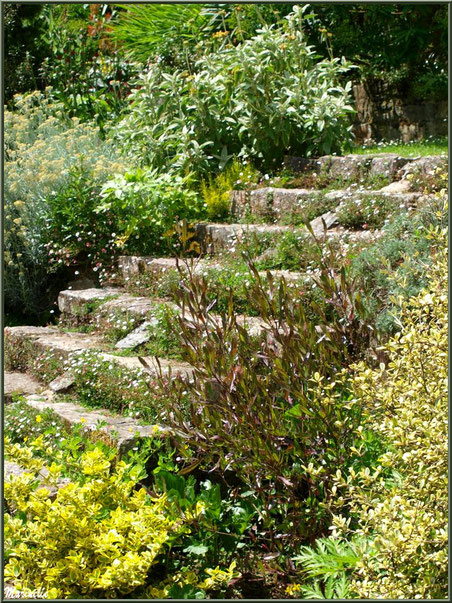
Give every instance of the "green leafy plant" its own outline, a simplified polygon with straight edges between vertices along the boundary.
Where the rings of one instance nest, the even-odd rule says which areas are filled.
[[[144,5],[124,5],[112,25],[110,33],[112,39],[119,43],[125,54],[137,61],[144,63],[157,56],[172,62],[177,61],[183,63],[188,59],[188,49],[184,48],[190,41],[198,41],[202,28],[206,26],[209,20],[204,7],[200,5],[181,4],[171,5]]]
[[[297,565],[302,570],[303,582],[298,584],[292,584],[285,590],[288,594],[301,596],[305,599],[344,599],[351,598],[350,575],[356,568],[364,551],[364,544],[362,540],[350,542],[344,540],[329,538],[321,538],[316,541],[314,546],[301,546],[299,555],[293,558]]]
[[[160,174],[153,170],[144,170],[139,169],[114,177],[105,183],[100,194],[102,200],[97,205],[94,212],[102,219],[109,216],[115,228],[115,243],[119,249],[126,250],[130,253],[149,254],[168,247],[172,243],[165,234],[171,229],[178,220],[188,220],[199,219],[203,214],[205,207],[199,195],[189,187],[189,179],[170,174]]]
[[[314,50],[306,44],[302,31],[302,10],[297,7],[281,28],[264,27],[255,37],[236,46],[226,46],[217,52],[205,55],[196,63],[194,74],[178,70],[170,72],[158,64],[153,64],[140,80],[133,97],[134,103],[130,113],[116,128],[117,139],[130,153],[141,156],[152,167],[208,172],[223,168],[232,156],[252,160],[260,165],[275,166],[285,153],[310,154],[338,151],[350,135],[348,116],[354,111],[348,102],[351,85],[341,86],[339,76],[350,68],[347,64],[336,59],[318,62]]]
[[[225,168],[222,172],[213,178],[210,176],[207,181],[202,181],[201,188],[204,200],[207,206],[207,214],[209,219],[223,219],[229,216],[230,210],[230,193],[232,189],[241,190],[251,185],[257,178],[257,171],[253,169],[251,165],[242,163],[234,159],[232,163]]]
[[[336,210],[338,220],[341,225],[348,228],[377,228],[382,226],[387,219],[400,212],[400,203],[389,195],[385,196],[363,196],[358,199],[354,196],[345,197],[338,206]]]
[[[124,59],[108,36],[112,16],[111,6],[91,4],[77,7],[51,6],[45,11],[46,23],[44,38],[49,52],[40,67],[41,76],[45,84],[52,87],[54,96],[64,105],[67,112],[85,121],[94,119],[103,133],[113,117],[117,117],[126,105],[129,92],[129,82],[137,73],[135,66]]]

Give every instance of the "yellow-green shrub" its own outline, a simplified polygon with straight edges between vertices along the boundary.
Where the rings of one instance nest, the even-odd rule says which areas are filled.
[[[171,596],[171,589],[189,586],[204,594],[207,590],[226,585],[234,575],[234,564],[225,571],[219,568],[205,570],[208,576],[204,579],[182,568],[178,573],[150,583],[148,576],[150,568],[166,557],[172,544],[189,532],[194,520],[199,520],[204,510],[204,504],[199,502],[191,509],[182,513],[173,509],[164,495],[150,497],[145,488],[137,486],[141,471],[140,465],[133,466],[122,461],[111,462],[99,447],[84,453],[80,459],[80,478],[59,489],[53,500],[50,492],[42,483],[38,486],[37,478],[45,462],[36,455],[47,451],[41,436],[27,447],[6,442],[5,449],[7,457],[26,468],[26,472],[5,482],[5,497],[9,512],[5,514],[5,549],[7,560],[4,575],[19,589],[45,589],[49,598],[69,598],[78,597],[115,598],[136,592],[141,588],[165,598]],[[54,462],[47,467],[49,475],[46,481],[50,484],[55,484],[66,462],[71,462],[70,453],[59,453],[59,463]]]
[[[358,521],[358,527],[351,531],[370,540],[370,546],[363,553],[350,588],[361,598],[407,599],[416,598],[447,598],[448,573],[447,568],[447,519],[448,513],[447,468],[447,250],[439,251],[434,266],[430,270],[430,284],[420,295],[407,301],[400,301],[399,333],[385,346],[391,360],[386,368],[371,370],[363,364],[359,365],[354,382],[355,394],[367,406],[369,427],[382,436],[388,449],[379,459],[379,466],[373,470],[365,468],[355,473],[352,469],[345,475],[337,474],[337,501],[346,505]],[[344,516],[335,515],[333,530],[335,534],[350,535],[350,520]]]
[[[207,210],[209,219],[219,219],[227,217],[230,207],[229,194],[232,189],[241,189],[255,180],[257,173],[250,165],[241,163],[235,159],[231,164],[214,178],[210,177],[201,183],[201,189],[204,200],[207,206]]]

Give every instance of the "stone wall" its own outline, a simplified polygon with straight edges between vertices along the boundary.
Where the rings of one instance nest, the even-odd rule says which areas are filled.
[[[357,113],[354,131],[357,142],[363,142],[371,139],[375,141],[383,140],[402,140],[406,142],[432,136],[443,136],[448,134],[448,101],[426,102],[422,103],[397,96],[387,85],[379,84],[371,87],[367,84],[358,83],[353,86],[353,91]]]

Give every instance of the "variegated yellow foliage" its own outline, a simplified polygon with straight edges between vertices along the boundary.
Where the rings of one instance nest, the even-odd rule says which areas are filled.
[[[417,297],[401,303],[400,332],[385,346],[391,360],[387,367],[381,366],[379,370],[371,370],[363,364],[358,367],[354,383],[356,394],[368,408],[372,428],[379,433],[386,443],[386,451],[379,460],[380,465],[374,470],[366,468],[357,473],[352,470],[346,475],[337,474],[337,496],[358,519],[359,527],[354,531],[370,539],[370,546],[364,551],[351,587],[359,598],[407,599],[447,598],[448,571],[447,528],[448,507],[447,422],[447,319],[448,315],[447,280],[447,250],[442,250],[430,272],[430,286]],[[333,533],[350,536],[350,519],[337,515],[334,520]]]
[[[45,452],[45,445],[41,436],[26,447],[6,441],[5,450],[7,456],[25,468],[26,472],[5,482],[5,498],[10,512],[5,514],[5,547],[7,559],[4,576],[19,590],[42,588],[50,598],[72,598],[76,597],[117,598],[131,593],[143,587],[149,596],[169,597],[170,587],[193,585],[203,594],[208,590],[228,583],[235,574],[233,565],[225,571],[218,568],[206,571],[209,577],[202,582],[202,577],[187,569],[149,586],[149,569],[167,554],[172,543],[189,532],[191,524],[199,519],[204,509],[203,505],[197,505],[187,514],[177,514],[164,495],[151,497],[142,486],[137,489],[134,468],[121,461],[116,461],[114,468],[99,447],[82,454],[80,461],[81,478],[61,487],[53,500],[48,489],[37,486],[37,477],[44,464],[35,454]],[[55,484],[66,460],[62,457],[60,466],[54,463],[48,468],[48,483]]]

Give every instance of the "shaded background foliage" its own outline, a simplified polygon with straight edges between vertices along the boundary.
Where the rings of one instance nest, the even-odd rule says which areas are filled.
[[[225,43],[225,38],[235,44],[252,37],[263,24],[272,25],[291,12],[293,3],[250,5],[210,4],[186,6],[181,10],[181,5],[57,5],[5,3],[5,65],[8,76],[5,87],[5,100],[10,101],[14,93],[43,88],[45,84],[40,70],[43,60],[50,55],[51,42],[46,35],[46,17],[50,14],[66,20],[66,27],[74,29],[74,24],[87,28],[91,6],[101,6],[104,14],[111,13],[111,36],[129,57],[144,63],[157,54],[169,65],[180,66],[193,59],[200,49],[200,42],[207,41],[214,48]],[[418,100],[439,100],[447,98],[447,4],[425,4],[398,3],[384,4],[339,4],[315,4],[312,11],[318,16],[305,26],[309,44],[313,44],[324,56],[328,56],[328,46],[331,42],[335,56],[343,56],[359,66],[361,78],[370,81],[386,81],[400,94]],[[325,29],[332,34],[327,43],[325,33],[318,30]],[[211,37],[218,32],[228,32],[227,36]]]

